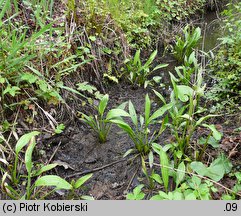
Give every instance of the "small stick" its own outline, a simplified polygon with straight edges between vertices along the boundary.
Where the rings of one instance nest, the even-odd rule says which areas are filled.
[[[61,144],[61,140],[58,145],[51,156],[47,164],[49,164],[57,152]]]
[[[126,160],[124,157],[123,159],[115,161],[109,164],[105,165],[104,166],[95,168],[91,170],[87,170],[79,172],[66,176],[65,178],[69,178],[81,175],[85,175],[91,173],[96,172],[109,167],[121,162],[126,161]],[[127,160],[128,161],[135,159],[138,155],[135,155],[135,156]]]
[[[129,183],[126,189],[126,191],[128,191],[130,187],[130,186],[134,179],[139,169],[140,168],[137,168],[134,174],[131,178]]]
[[[91,170],[87,170],[80,172],[75,173],[67,176],[64,178],[69,178],[81,175],[85,175],[91,173],[99,171],[106,168],[114,165],[121,162],[125,161],[127,159],[120,159],[122,160],[115,161],[109,164],[105,165],[104,166],[95,168]]]

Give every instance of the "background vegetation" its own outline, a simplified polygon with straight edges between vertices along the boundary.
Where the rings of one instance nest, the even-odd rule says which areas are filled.
[[[125,158],[132,156],[138,160],[144,177],[137,186],[129,189],[126,199],[174,200],[179,199],[214,199],[214,194],[219,194],[216,199],[239,199],[241,185],[239,156],[234,160],[220,148],[224,134],[211,119],[218,119],[223,113],[230,114],[237,110],[236,119],[240,123],[241,70],[240,59],[241,4],[234,1],[229,2],[222,14],[223,26],[225,34],[219,40],[218,49],[206,53],[198,48],[205,30],[191,22],[210,10],[220,11],[224,5],[224,1],[208,0],[194,0],[190,1],[178,0],[128,0],[87,0],[83,1],[73,0],[36,0],[32,1],[0,0],[0,158],[1,198],[20,199],[44,199],[55,195],[57,191],[63,189],[69,191],[64,199],[94,199],[85,195],[85,189],[81,190],[86,180],[91,181],[92,173],[84,173],[80,178],[67,181],[64,176],[60,177],[56,171],[58,164],[51,163],[52,157],[45,161],[39,160],[41,152],[38,148],[40,144],[44,146],[44,137],[57,137],[70,126],[75,127],[83,122],[88,124],[98,136],[98,141],[104,145],[112,127],[118,126],[130,139],[125,142],[131,142],[133,146],[124,153]],[[119,84],[139,89],[146,88],[144,111],[140,112],[131,101],[123,101],[113,108],[109,96],[111,87]],[[168,83],[161,83],[162,77],[155,74],[165,70],[169,63],[168,58],[175,63],[174,69],[165,74]],[[226,178],[231,178],[234,182],[232,186],[221,183]],[[240,125],[234,125],[234,135],[240,136]],[[159,140],[167,133],[171,138],[167,143]],[[237,155],[240,148],[240,141],[232,150]],[[208,64],[204,63],[203,58],[208,58]],[[211,152],[219,152],[210,158]],[[210,103],[212,108],[209,113]]]

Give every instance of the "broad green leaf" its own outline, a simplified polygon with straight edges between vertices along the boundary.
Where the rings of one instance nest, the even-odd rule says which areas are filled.
[[[190,166],[195,172],[202,176],[206,176],[205,175],[207,172],[207,168],[202,162],[198,162],[194,161],[196,162],[192,162]]]
[[[160,191],[159,190],[159,194],[152,197],[151,198],[150,200],[169,200],[169,198],[168,194],[164,193],[166,192]]]
[[[160,196],[164,199],[170,200],[169,199],[169,195],[166,193],[162,191],[159,191],[159,196]]]
[[[224,174],[225,174],[225,170],[222,164],[220,164],[210,165],[210,167],[206,167],[202,162],[192,162],[190,166],[195,172],[202,176],[205,176],[210,178],[215,181],[218,181],[223,178]]]
[[[234,173],[236,177],[238,182],[241,183],[241,172],[236,172]]]
[[[147,127],[148,123],[149,117],[150,116],[151,102],[149,97],[148,94],[146,94],[145,99],[145,123]]]
[[[108,94],[104,95],[104,96],[101,100],[98,107],[98,110],[101,116],[103,116],[104,112],[108,102],[109,98]]]
[[[178,97],[182,102],[186,102],[190,99],[189,98],[193,97],[194,93],[194,91],[191,87],[183,85],[177,85],[176,88],[178,93]]]
[[[182,193],[178,191],[173,191],[172,194],[172,200],[184,200],[184,197]]]
[[[163,200],[163,198],[159,195],[155,195],[151,197],[150,200]]]
[[[168,103],[170,104],[167,104],[160,108],[152,114],[152,115],[149,119],[147,124],[149,124],[154,120],[159,117],[160,117],[168,110],[172,108],[173,104],[172,103]]]
[[[28,174],[31,174],[31,172],[33,165],[32,160],[32,156],[33,150],[36,144],[35,139],[33,136],[30,140],[29,145],[26,151],[25,156],[25,163]]]
[[[63,189],[70,190],[72,189],[72,185],[67,182],[67,181],[60,177],[55,175],[47,175],[42,177],[41,177],[36,180],[35,184],[36,188],[38,186],[53,186],[57,188],[58,189]]]
[[[178,167],[177,170],[177,174],[176,185],[176,189],[178,186],[183,180],[185,176],[185,166],[184,162],[181,162]]]
[[[221,141],[222,135],[216,128],[215,125],[211,124],[213,125],[202,124],[202,126],[209,128],[212,132],[213,133],[213,137],[217,140],[219,141],[220,139]]]
[[[193,191],[194,190],[188,189],[190,190],[185,190],[184,193],[185,200],[196,200],[196,196]]]
[[[38,176],[45,172],[46,172],[56,167],[58,164],[50,164],[46,165],[42,167],[38,170],[34,176]]]
[[[30,73],[26,72],[27,73],[23,73],[20,78],[21,80],[29,82],[31,84],[35,83],[39,78],[39,77]]]
[[[14,97],[18,94],[19,94],[21,89],[20,88],[16,86],[11,86],[10,83],[4,91],[3,90],[3,95],[4,95],[8,93],[9,94],[13,97]]]
[[[218,165],[224,166],[223,167],[225,174],[227,174],[231,172],[233,166],[229,159],[223,154],[220,155],[220,156],[211,163],[210,168]]]
[[[6,83],[4,82],[7,80],[4,80],[6,79],[0,76],[0,84]]]
[[[137,128],[138,126],[138,122],[137,118],[136,111],[131,101],[129,101],[129,113],[132,120],[132,121]]]
[[[161,175],[155,174],[151,174],[153,175],[149,176],[161,185],[163,184],[163,182],[160,176]]]
[[[219,143],[212,135],[208,140],[208,144],[209,144],[214,148],[218,148],[219,147]]]
[[[17,154],[19,153],[24,146],[28,144],[32,137],[36,136],[40,134],[40,132],[34,131],[32,132],[31,132],[22,136],[21,136],[16,145],[15,150]]]
[[[120,117],[130,117],[130,114],[125,111],[126,110],[120,109],[112,109],[107,113],[106,118],[106,120],[109,120],[114,119]]]
[[[189,186],[194,189],[196,189],[200,187],[201,183],[202,182],[200,177],[194,175],[193,177],[192,175],[191,182],[189,182]]]
[[[82,186],[85,182],[93,176],[92,172],[91,174],[88,174],[80,178],[75,182],[74,187],[76,189],[77,189]]]
[[[127,199],[130,200],[142,200],[145,196],[145,194],[141,191],[144,186],[143,184],[139,185],[133,190],[133,193],[131,193],[127,194]]]

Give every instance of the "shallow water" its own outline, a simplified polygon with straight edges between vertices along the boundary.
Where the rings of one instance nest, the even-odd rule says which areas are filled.
[[[205,14],[204,13],[202,27],[203,35],[203,39],[201,43],[200,44],[200,49],[203,49],[203,51],[207,52],[214,49],[214,48],[221,42],[217,39],[223,37],[223,28],[222,30],[223,23],[219,15],[216,11],[212,11],[214,12],[209,12]]]

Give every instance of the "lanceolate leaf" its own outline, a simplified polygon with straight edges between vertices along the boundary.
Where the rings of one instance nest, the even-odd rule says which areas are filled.
[[[165,112],[171,108],[172,108],[173,104],[172,103],[168,103],[170,104],[167,104],[160,108],[152,114],[153,115],[149,118],[148,123],[148,124],[152,123],[150,122],[154,120],[157,118],[162,116]]]
[[[120,120],[116,119],[112,119],[114,120],[109,120],[113,123],[115,123],[121,128],[129,134],[129,137],[130,135],[133,139],[134,135],[134,132],[130,126],[124,122]]]
[[[53,186],[57,188],[58,189],[64,189],[68,190],[72,189],[72,185],[67,182],[67,181],[60,177],[55,175],[45,175],[47,176],[40,177],[40,178],[36,180],[35,185],[36,186]]]
[[[124,158],[135,151],[134,149],[129,149],[128,152],[127,150],[123,156],[123,158]]]
[[[29,143],[29,145],[26,151],[25,156],[25,162],[26,168],[28,173],[30,174],[33,166],[32,159],[32,153],[34,148],[36,144],[35,139],[36,138],[32,137]]]
[[[24,146],[28,144],[32,137],[36,136],[40,134],[40,132],[34,131],[33,132],[29,132],[31,133],[26,134],[21,137],[20,138],[17,143],[15,149],[16,153],[18,154]]]
[[[153,90],[157,97],[165,104],[166,104],[166,100],[165,99],[160,93],[155,90]]]
[[[129,101],[129,113],[132,120],[132,121],[136,127],[138,126],[138,122],[137,118],[136,111],[131,101]]]
[[[201,123],[209,118],[219,116],[217,115],[210,115],[212,114],[205,116],[200,118],[196,123],[195,127],[199,126]]]
[[[160,64],[154,68],[153,71],[163,68],[168,66],[168,64]]]
[[[161,148],[159,152],[160,158],[161,169],[162,177],[163,181],[165,189],[166,189],[166,191],[168,190],[169,180],[169,162],[168,157],[166,152],[164,152]]]
[[[148,156],[149,160],[149,164],[150,168],[152,168],[154,160],[153,152],[151,151],[150,151]]]
[[[114,119],[120,117],[130,117],[130,114],[125,111],[126,110],[120,109],[113,109],[109,111],[106,116],[106,120]]]
[[[41,168],[39,168],[41,169],[37,171],[35,175],[36,176],[38,176],[45,172],[46,172],[54,168],[59,164],[56,163],[54,164],[49,164],[45,166],[44,166]]]
[[[89,174],[87,175],[86,175],[78,179],[74,185],[74,189],[75,187],[76,189],[83,185],[87,180],[91,178],[93,174]]]
[[[150,116],[151,102],[149,97],[148,94],[147,94],[145,98],[145,123],[147,127],[148,123],[149,117]]]
[[[152,63],[155,58],[157,54],[157,50],[155,50],[150,56],[149,58],[143,67],[147,67],[148,66]]]
[[[104,96],[101,100],[99,105],[98,110],[101,116],[103,116],[104,112],[108,102],[109,98],[109,97],[107,94],[105,95]]]
[[[184,162],[183,162],[179,164],[177,174],[176,185],[176,189],[178,186],[183,180],[185,176],[185,166]]]

